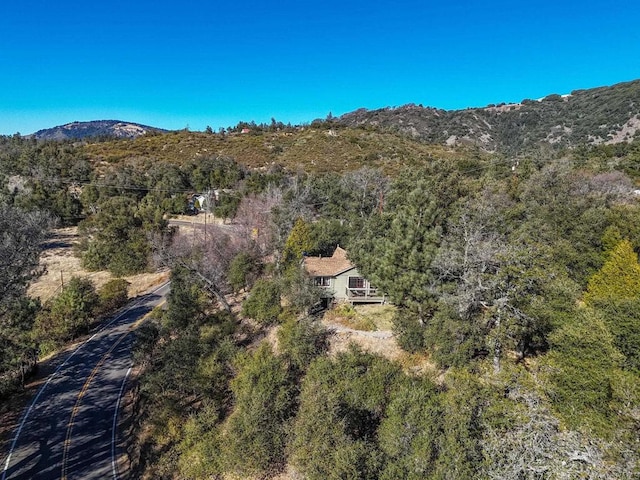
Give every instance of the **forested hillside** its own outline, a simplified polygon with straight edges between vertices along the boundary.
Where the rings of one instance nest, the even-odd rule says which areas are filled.
[[[412,105],[369,111],[363,109],[343,115],[339,120],[341,124],[352,126],[373,126],[388,131],[394,131],[432,143],[455,145],[474,145],[485,150],[513,154],[532,151],[540,148],[557,149],[588,144],[617,143],[633,140],[640,127],[640,80],[611,86],[570,92],[557,92],[540,99],[524,99],[520,103],[492,105],[482,108],[448,111]]]
[[[93,319],[125,302],[121,280],[98,293],[87,279],[72,280],[55,298],[42,304],[25,296],[27,283],[36,275],[40,243],[54,223],[77,226],[82,239],[77,251],[86,269],[110,271],[117,276],[164,267],[171,268],[172,288],[165,310],[159,310],[137,331],[135,429],[130,452],[135,475],[142,478],[419,479],[576,478],[631,479],[640,476],[640,221],[640,144],[637,139],[613,145],[578,143],[578,122],[567,112],[561,117],[572,124],[571,148],[523,148],[539,137],[501,126],[504,144],[518,153],[489,153],[474,146],[432,144],[373,126],[347,127],[330,118],[304,127],[250,125],[224,132],[169,132],[111,141],[42,142],[17,136],[0,138],[1,207],[0,394],[5,399],[19,389],[34,359],[87,332]],[[337,352],[334,333],[324,327],[317,309],[320,292],[300,266],[304,255],[330,255],[338,244],[394,305],[393,336],[405,353],[401,362],[356,346]],[[221,222],[185,234],[168,225],[170,216],[209,209]],[[593,92],[522,105],[521,110],[593,100]],[[634,105],[635,84],[628,84],[629,95],[610,105]],[[209,194],[208,204],[189,207],[194,193]],[[596,108],[588,121],[604,126]]]
[[[256,126],[247,129],[249,133],[241,134],[240,130],[211,133],[181,131],[160,135],[148,135],[132,140],[120,140],[88,143],[81,148],[88,158],[107,164],[149,164],[158,160],[183,166],[188,163],[197,164],[214,157],[229,157],[246,167],[256,169],[285,168],[292,171],[301,170],[306,172],[354,170],[363,166],[381,167],[387,170],[396,170],[401,166],[421,163],[431,158],[475,157],[463,149],[453,149],[442,146],[432,145],[391,134],[363,128],[346,128],[327,122],[318,122],[311,126],[284,128],[280,129]]]

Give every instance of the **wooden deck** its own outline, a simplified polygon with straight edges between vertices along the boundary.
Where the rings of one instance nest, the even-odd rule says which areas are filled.
[[[386,299],[376,288],[350,288],[346,287],[346,294],[347,298],[350,303],[385,303]]]

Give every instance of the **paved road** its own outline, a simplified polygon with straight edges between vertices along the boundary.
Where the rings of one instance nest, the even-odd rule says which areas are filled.
[[[18,428],[15,433],[9,454],[2,468],[1,480],[18,479],[48,480],[53,479],[96,479],[119,478],[116,459],[121,453],[118,447],[117,423],[120,400],[131,365],[132,332],[144,315],[161,303],[169,288],[167,283],[152,292],[139,298],[121,314],[105,324],[102,328],[70,354],[40,389],[25,412]]]

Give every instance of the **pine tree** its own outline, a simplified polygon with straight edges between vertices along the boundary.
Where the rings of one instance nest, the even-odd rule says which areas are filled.
[[[587,303],[592,304],[605,301],[626,300],[636,299],[640,294],[640,266],[637,255],[634,251],[631,243],[626,239],[617,244],[600,270],[591,277],[588,282],[587,292],[584,298]]]
[[[607,327],[613,336],[615,346],[625,357],[623,364],[624,368],[632,370],[640,370],[640,294],[640,266],[637,256],[628,240],[622,240],[609,253],[608,259],[599,271],[589,279],[587,291],[584,297],[585,301],[601,313]]]

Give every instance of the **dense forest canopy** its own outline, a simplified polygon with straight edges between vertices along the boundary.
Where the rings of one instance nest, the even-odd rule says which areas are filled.
[[[164,309],[138,331],[135,360],[142,370],[139,386],[139,468],[145,478],[269,478],[285,472],[304,478],[634,478],[640,474],[640,262],[640,199],[638,195],[640,142],[491,154],[474,147],[447,148],[370,127],[350,128],[329,119],[304,128],[248,124],[250,131],[158,133],[127,140],[43,142],[17,136],[0,138],[1,299],[0,304],[0,395],[9,396],[22,380],[13,375],[41,351],[51,351],[87,330],[91,317],[127,300],[122,280],[98,292],[84,279],[76,279],[44,306],[26,297],[26,284],[35,276],[40,244],[53,223],[78,226],[81,239],[77,252],[86,268],[112,271],[117,277],[162,266],[171,267],[172,289]],[[418,370],[353,346],[339,354],[331,351],[332,336],[312,312],[320,294],[300,266],[304,255],[330,255],[338,244],[347,251],[350,261],[395,304],[394,335],[409,357],[425,359],[430,367]],[[168,226],[170,215],[194,213],[193,194],[210,194],[207,208],[224,220],[196,242]]]

